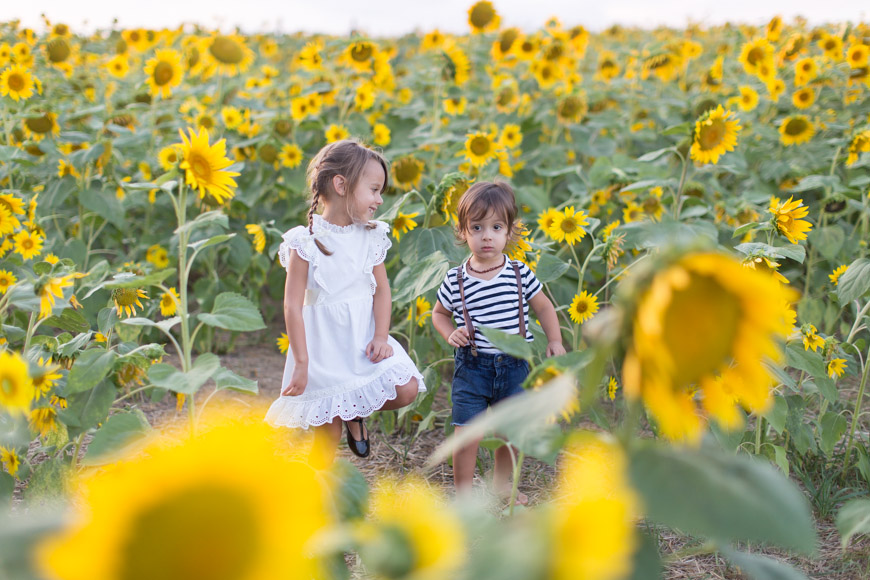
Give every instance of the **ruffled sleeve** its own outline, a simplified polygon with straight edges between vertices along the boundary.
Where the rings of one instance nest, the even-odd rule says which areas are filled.
[[[321,271],[320,264],[323,255],[314,240],[319,240],[323,243],[330,233],[323,231],[317,231],[312,235],[306,226],[298,226],[289,230],[282,235],[283,240],[279,247],[278,255],[281,265],[287,270],[289,266],[291,253],[294,249],[301,258],[309,263],[309,274],[320,289],[328,293],[330,289],[325,281]]]
[[[367,231],[369,239],[368,252],[364,266],[364,272],[370,276],[370,282],[373,294],[377,286],[373,271],[374,266],[383,263],[392,244],[389,238],[390,227],[386,222],[380,221],[374,221],[376,228]]]

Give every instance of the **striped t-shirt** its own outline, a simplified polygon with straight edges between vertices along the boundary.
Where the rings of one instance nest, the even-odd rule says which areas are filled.
[[[503,269],[490,280],[484,280],[470,275],[467,269],[467,260],[463,266],[465,298],[471,320],[475,330],[475,342],[479,351],[487,353],[498,353],[502,352],[491,344],[479,330],[483,326],[497,329],[510,334],[519,334],[519,326],[518,293],[515,273],[510,260],[506,259]],[[451,311],[457,327],[465,326],[461,298],[457,280],[459,266],[449,270],[437,294],[438,300],[447,310]],[[516,261],[519,268],[524,295],[523,308],[526,330],[526,341],[533,341],[533,336],[529,330],[529,300],[543,288],[541,284],[526,264]]]

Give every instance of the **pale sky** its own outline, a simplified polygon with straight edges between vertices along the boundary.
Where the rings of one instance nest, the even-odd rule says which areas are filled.
[[[41,13],[45,13],[53,22],[64,22],[78,31],[109,27],[115,17],[121,27],[163,28],[177,26],[180,22],[196,23],[226,31],[238,25],[246,32],[317,32],[341,35],[355,28],[375,36],[393,36],[416,30],[428,31],[437,28],[445,32],[462,33],[468,31],[467,10],[474,2],[469,0],[109,0],[3,0],[0,22],[17,18],[26,26],[42,30]],[[595,32],[615,23],[648,27],[663,25],[683,27],[690,21],[713,26],[726,21],[763,25],[774,15],[781,15],[788,23],[797,15],[805,16],[813,25],[828,22],[867,22],[870,17],[870,3],[866,0],[612,0],[599,1],[564,0],[492,0],[505,26],[515,26],[528,30],[539,28],[551,15],[558,16],[565,26],[581,24]]]

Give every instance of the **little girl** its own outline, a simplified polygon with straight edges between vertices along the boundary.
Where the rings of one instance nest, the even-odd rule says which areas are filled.
[[[468,189],[458,203],[456,234],[459,242],[468,245],[472,255],[466,262],[450,270],[439,290],[432,316],[433,325],[445,340],[455,348],[455,367],[452,386],[453,422],[457,432],[491,405],[523,391],[522,385],[529,372],[529,363],[504,353],[491,344],[479,330],[482,325],[511,334],[521,334],[528,342],[534,339],[528,330],[528,310],[531,305],[548,339],[547,356],[565,354],[558,319],[551,301],[540,291],[542,287],[532,271],[522,262],[512,261],[504,253],[505,246],[519,235],[516,219],[517,210],[513,190],[505,183],[478,182]],[[458,493],[471,490],[479,444],[478,440],[455,452],[453,456],[454,483]],[[517,452],[506,445],[496,449],[493,482],[497,494],[509,496],[511,488],[512,463],[511,454]],[[520,492],[516,503],[526,504],[529,499]]]
[[[283,375],[281,396],[272,403],[265,420],[276,426],[302,427],[315,426],[315,447],[324,451],[326,462],[331,462],[341,435],[341,420],[347,425],[347,441],[351,451],[362,458],[369,455],[369,443],[363,419],[378,410],[398,409],[413,402],[418,392],[426,391],[421,374],[401,346],[388,334],[391,315],[391,291],[383,262],[390,246],[387,223],[370,220],[383,201],[381,195],[386,188],[389,171],[385,157],[353,140],[343,140],[325,146],[310,163],[306,176],[312,195],[307,226],[298,226],[285,233],[279,251],[280,262],[287,270],[284,303],[285,322],[290,346]],[[322,216],[314,212],[322,205]]]

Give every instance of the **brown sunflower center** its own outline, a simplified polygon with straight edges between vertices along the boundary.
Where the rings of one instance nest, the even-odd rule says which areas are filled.
[[[690,281],[686,287],[674,290],[664,316],[662,333],[663,345],[674,366],[672,370],[676,387],[686,387],[711,374],[730,362],[738,336],[738,323],[741,318],[741,306],[738,298],[724,288],[714,278],[690,274]]]
[[[502,32],[499,38],[499,47],[502,53],[506,53],[512,48],[513,44],[518,37],[518,31],[512,28],[506,30]]]
[[[478,29],[482,29],[486,27],[492,22],[495,17],[495,12],[493,6],[488,2],[479,2],[472,7],[469,17],[472,26]]]
[[[199,154],[194,152],[191,155],[188,161],[191,167],[191,170],[199,181],[208,181],[211,177],[212,171],[211,166],[208,160]]]
[[[413,158],[406,158],[398,160],[394,166],[396,179],[399,183],[413,183],[420,175],[420,168]]]
[[[216,580],[240,580],[250,576],[257,561],[261,557],[262,541],[260,526],[250,499],[238,491],[207,484],[203,484],[194,488],[180,491],[143,510],[133,522],[125,543],[120,550],[119,579],[124,580],[148,580],[159,577],[168,580],[177,580],[193,578],[210,578]]]
[[[715,119],[711,123],[702,125],[698,136],[698,142],[703,150],[710,150],[720,145],[726,133],[726,125],[724,120],[720,119]]]
[[[7,79],[7,83],[10,89],[17,92],[23,90],[26,84],[24,76],[19,73],[11,73]]]
[[[351,59],[358,63],[363,63],[368,61],[372,57],[373,51],[372,46],[367,43],[356,43],[352,48],[350,52]]]
[[[560,229],[566,234],[570,234],[576,231],[579,227],[577,221],[572,217],[567,217],[561,221],[560,225]]]
[[[52,120],[46,114],[40,117],[26,118],[25,124],[29,130],[35,133],[42,134],[50,132],[54,126]]]
[[[486,155],[490,152],[491,146],[490,142],[488,138],[484,136],[477,136],[472,139],[469,148],[474,155],[478,156],[482,156]]]
[[[258,154],[260,159],[267,163],[273,163],[277,158],[278,154],[278,150],[272,145],[267,143],[260,147]]]
[[[224,64],[232,65],[239,64],[244,58],[244,52],[241,45],[233,39],[225,36],[219,36],[214,39],[209,48],[209,51],[215,59]]]
[[[61,23],[54,25],[53,29],[54,33],[59,36],[66,36],[69,32],[69,28],[66,24]]]
[[[582,111],[582,100],[575,96],[570,96],[561,101],[558,111],[559,118],[567,119],[574,119],[580,115]]]
[[[154,83],[161,87],[171,82],[174,77],[174,70],[173,65],[165,61],[159,61],[155,67],[153,74]]]
[[[276,132],[280,135],[285,136],[289,134],[292,129],[292,125],[291,122],[285,119],[281,119],[276,122],[274,127]]]
[[[748,52],[747,57],[747,61],[750,65],[754,66],[764,58],[764,50],[758,47],[754,47]]]
[[[210,130],[210,129],[214,128],[215,124],[215,120],[211,116],[206,114],[199,117],[197,121],[199,127],[203,127]]]
[[[71,53],[71,49],[68,43],[63,38],[57,38],[48,43],[47,52],[49,61],[53,63],[60,63],[66,61]]]
[[[785,128],[786,133],[791,136],[796,136],[801,134],[808,129],[808,125],[807,121],[801,118],[796,118],[788,121]]]
[[[510,87],[503,87],[497,95],[497,104],[500,106],[506,106],[510,105],[513,101],[515,96],[514,90]]]
[[[575,311],[579,314],[583,314],[589,310],[589,306],[588,302],[584,300],[580,300],[577,304],[575,308]]]
[[[122,307],[135,305],[138,300],[138,294],[136,288],[121,288],[115,290],[113,296],[115,302]]]

